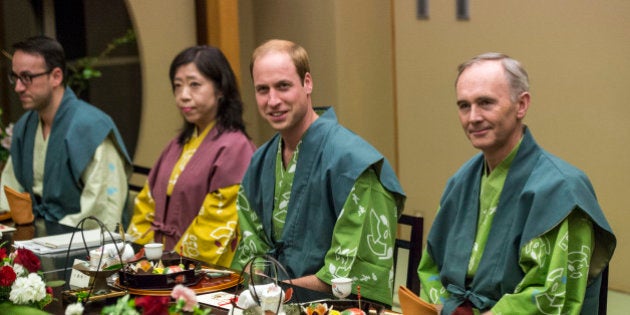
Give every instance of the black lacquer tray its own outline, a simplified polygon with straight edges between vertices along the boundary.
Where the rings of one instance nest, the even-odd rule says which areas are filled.
[[[202,266],[202,262],[194,259],[183,257],[173,257],[178,255],[165,254],[162,259],[162,263],[165,267],[183,265],[182,271],[166,274],[154,274],[150,272],[141,271],[137,272],[133,271],[130,266],[138,262],[131,262],[125,265],[119,272],[119,279],[120,285],[130,288],[147,289],[147,290],[156,289],[168,289],[173,287],[178,284],[189,286],[196,284],[204,275],[197,272]]]

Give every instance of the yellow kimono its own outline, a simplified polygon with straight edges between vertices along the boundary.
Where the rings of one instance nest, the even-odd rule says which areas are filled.
[[[175,140],[169,145],[153,168],[146,184],[135,200],[134,213],[128,231],[140,245],[155,241],[164,243],[167,251],[172,249],[186,256],[212,264],[230,267],[239,239],[236,200],[240,186],[240,182],[255,148],[243,133],[225,131],[219,135],[214,127],[210,126],[200,134],[194,136],[182,146],[176,144]],[[167,172],[167,176],[159,175]]]

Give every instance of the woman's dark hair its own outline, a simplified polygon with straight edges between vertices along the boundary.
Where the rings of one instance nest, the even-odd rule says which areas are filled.
[[[216,122],[216,126],[220,135],[223,131],[242,131],[248,138],[242,116],[243,112],[243,105],[240,94],[233,71],[228,61],[222,52],[218,48],[210,46],[203,45],[188,48],[179,53],[173,60],[170,66],[169,75],[172,87],[174,91],[174,78],[178,68],[193,62],[197,68],[205,77],[213,82],[214,86],[222,95],[218,100],[218,104]],[[191,137],[195,129],[195,125],[184,120],[184,125],[181,133],[178,139],[178,143],[183,144]]]

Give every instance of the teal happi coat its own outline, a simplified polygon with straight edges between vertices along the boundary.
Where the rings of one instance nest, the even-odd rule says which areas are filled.
[[[44,169],[43,192],[41,198],[35,198],[33,191],[33,163],[35,135],[39,121],[39,115],[34,111],[30,111],[24,114],[16,123],[13,130],[13,138],[11,150],[11,157],[16,177],[22,187],[31,194],[33,201],[33,213],[50,221],[58,221],[67,215],[80,212],[80,197],[84,185],[81,180],[81,175],[91,161],[97,147],[110,135],[113,141],[124,157],[126,166],[131,168],[131,161],[126,151],[122,138],[110,117],[99,109],[77,98],[72,89],[66,88],[57,112],[54,117],[53,124],[49,137]]]
[[[369,168],[374,168],[382,185],[396,197],[398,210],[402,211],[405,196],[392,168],[385,158],[367,142],[338,123],[333,109],[329,109],[309,127],[302,139],[285,223],[280,240],[274,240],[273,233],[272,214],[274,207],[274,196],[276,161],[279,143],[281,136],[277,135],[258,149],[242,182],[242,189],[251,208],[262,222],[262,228],[267,240],[273,240],[269,254],[278,259],[286,269],[289,277],[294,278],[317,273],[324,264],[324,258],[331,245],[333,229],[354,184],[361,174]]]
[[[479,154],[466,163],[448,182],[440,203],[440,210],[434,222],[428,238],[427,251],[438,266],[440,280],[451,296],[444,301],[443,314],[451,314],[454,309],[466,300],[470,301],[476,309],[489,310],[504,294],[512,293],[525,275],[519,265],[520,251],[527,243],[549,231],[566,219],[572,211],[583,211],[593,222],[595,244],[589,270],[589,282],[581,314],[593,314],[597,313],[598,297],[602,270],[610,260],[617,242],[601,210],[590,182],[586,175],[581,171],[547,152],[537,145],[529,130],[525,128],[523,140],[507,175],[485,249],[474,278],[467,279],[466,274],[475,236],[479,210],[480,183],[485,164],[483,155]]]

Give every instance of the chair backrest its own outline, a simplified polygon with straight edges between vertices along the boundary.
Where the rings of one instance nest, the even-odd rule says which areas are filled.
[[[396,266],[397,262],[398,250],[400,248],[407,249],[409,252],[406,277],[406,287],[413,291],[415,293],[419,295],[420,291],[420,283],[417,272],[422,253],[423,231],[423,218],[420,216],[415,216],[403,214],[398,221],[399,234],[401,229],[401,225],[405,225],[409,226],[411,231],[409,240],[402,239],[399,235],[396,240],[394,250],[394,265]]]
[[[602,274],[602,278],[600,287],[599,298],[599,307],[598,314],[601,315],[606,315],[607,313],[607,305],[608,289],[609,267],[610,266],[607,266],[603,269]]]
[[[132,176],[135,177],[136,175],[144,177],[148,176],[149,172],[150,172],[150,168],[145,167],[137,165],[133,165],[133,172]],[[130,182],[128,186],[129,186],[129,190],[137,193],[141,191],[143,187],[144,183],[143,181],[141,184],[138,184],[134,183],[139,181],[134,181],[136,182]]]
[[[134,210],[135,198],[137,194],[141,191],[148,175],[150,171],[150,168],[145,167],[137,165],[133,165],[133,170],[132,177],[128,185],[129,191],[125,208],[123,211],[122,218],[123,228],[126,230],[129,225]]]

